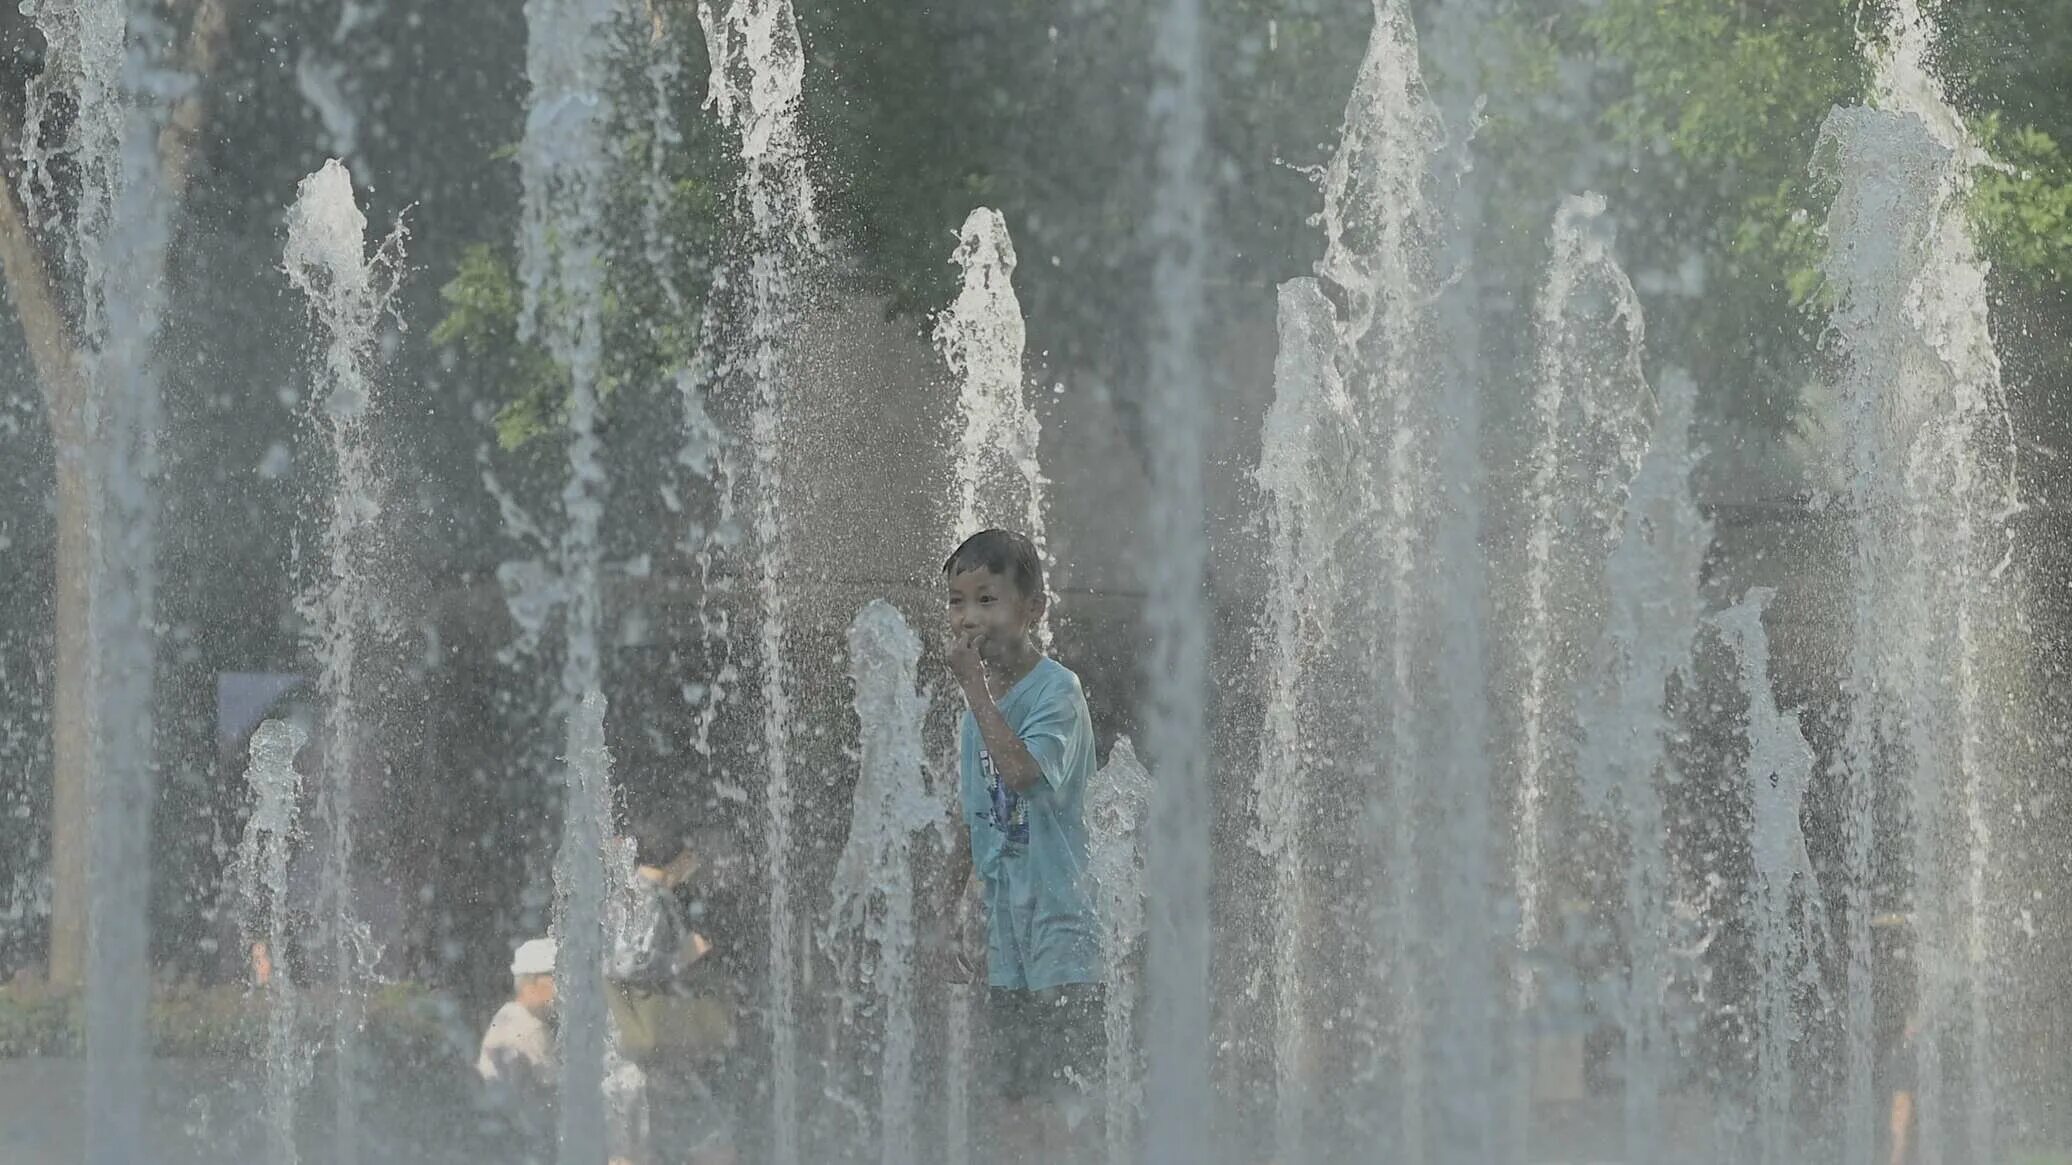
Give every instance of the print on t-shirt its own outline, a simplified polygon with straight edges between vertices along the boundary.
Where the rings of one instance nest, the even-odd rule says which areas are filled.
[[[986,776],[991,800],[989,820],[994,827],[1002,831],[1010,843],[1027,844],[1030,839],[1027,802],[1025,798],[1003,785],[988,750],[982,746],[979,751],[980,764]]]

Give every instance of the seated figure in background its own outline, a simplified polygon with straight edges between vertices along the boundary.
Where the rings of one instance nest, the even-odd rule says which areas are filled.
[[[556,944],[550,939],[532,939],[518,946],[512,961],[513,997],[497,1011],[484,1035],[476,1066],[493,1107],[504,1116],[530,1147],[552,1149],[555,1135],[555,1103],[558,1079],[554,1025]]]

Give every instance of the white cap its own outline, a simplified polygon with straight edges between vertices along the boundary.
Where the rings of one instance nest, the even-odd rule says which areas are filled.
[[[551,939],[534,939],[525,942],[516,948],[510,972],[515,976],[554,974],[557,950],[555,941]]]

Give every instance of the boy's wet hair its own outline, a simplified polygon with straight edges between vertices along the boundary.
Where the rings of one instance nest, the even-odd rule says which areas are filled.
[[[1040,597],[1044,592],[1043,568],[1040,557],[1032,541],[1022,534],[1002,529],[988,529],[971,536],[962,543],[945,562],[942,572],[947,579],[971,570],[984,569],[1010,578],[1019,593],[1025,598]]]
[[[660,868],[668,865],[688,848],[687,831],[682,820],[677,815],[664,811],[652,811],[637,815],[631,820],[628,832],[634,843],[636,865]]]

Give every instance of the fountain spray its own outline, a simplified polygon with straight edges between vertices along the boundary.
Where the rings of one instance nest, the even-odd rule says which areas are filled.
[[[1752,588],[1738,604],[1712,618],[1738,663],[1747,710],[1744,720],[1747,748],[1744,772],[1752,810],[1752,866],[1749,893],[1757,975],[1755,1113],[1760,1161],[1765,1165],[1788,1165],[1795,1160],[1792,1103],[1798,1091],[1791,1057],[1805,1030],[1793,999],[1812,955],[1811,938],[1822,930],[1817,909],[1820,892],[1800,820],[1817,761],[1801,731],[1796,714],[1780,707],[1771,686],[1770,641],[1762,620],[1776,594],[1768,588]]]
[[[991,524],[1015,525],[1030,538],[1046,568],[1047,588],[1051,563],[1045,535],[1046,485],[1039,458],[1041,422],[1025,396],[1023,370],[1026,339],[1022,310],[1012,284],[1017,260],[1004,218],[996,210],[980,207],[969,213],[952,259],[963,272],[960,293],[937,322],[935,344],[959,385],[959,405],[964,425],[952,465],[959,493],[954,537],[961,539]],[[1040,646],[1047,651],[1051,643],[1048,612],[1038,631]]]
[[[317,408],[333,459],[333,485],[323,543],[325,565],[321,581],[301,603],[313,629],[323,709],[320,811],[328,829],[321,884],[331,912],[327,921],[338,1011],[333,1028],[337,1143],[344,1161],[356,1158],[359,1139],[355,1080],[366,974],[375,957],[373,936],[354,914],[355,783],[360,774],[361,688],[357,661],[383,597],[373,564],[379,562],[383,480],[371,424],[379,403],[372,367],[379,323],[394,289],[389,274],[401,259],[401,227],[370,257],[366,249],[366,219],[355,201],[350,173],[335,160],[303,180],[289,214],[284,266],[324,334],[324,390]]]
[[[1129,1165],[1141,1158],[1137,1132],[1142,1110],[1141,1070],[1135,1018],[1139,962],[1145,929],[1144,898],[1145,828],[1152,783],[1127,737],[1118,737],[1087,796],[1086,814],[1090,843],[1088,871],[1100,920],[1106,996],[1104,1027],[1106,1054],[1105,1139],[1108,1165]]]
[[[1638,296],[1598,231],[1607,206],[1601,194],[1566,197],[1556,214],[1547,277],[1535,310],[1536,351],[1524,610],[1517,645],[1523,672],[1518,733],[1514,879],[1519,900],[1519,945],[1527,953],[1540,944],[1543,906],[1542,832],[1548,783],[1561,759],[1555,752],[1566,725],[1558,714],[1560,693],[1575,672],[1578,632],[1585,632],[1581,594],[1616,541],[1626,491],[1646,448],[1656,403],[1642,371],[1644,321]],[[1603,322],[1581,315],[1586,292],[1607,292],[1612,318]],[[1521,1007],[1530,1006],[1533,992],[1529,974],[1520,971]]]
[[[873,600],[860,611],[849,629],[850,667],[855,687],[854,705],[861,731],[861,774],[854,793],[852,826],[835,870],[831,916],[825,943],[835,954],[838,984],[867,983],[875,993],[873,1012],[882,1024],[879,1049],[877,1138],[882,1165],[903,1165],[917,1159],[915,1063],[916,1019],[916,905],[912,863],[920,836],[946,822],[927,785],[923,730],[929,699],[916,691],[921,642],[890,602]],[[844,996],[840,1028],[849,1029],[853,1001]]]
[[[1305,1159],[1303,1139],[1312,1061],[1306,967],[1316,955],[1309,871],[1304,868],[1303,834],[1311,825],[1311,783],[1317,779],[1306,743],[1317,725],[1304,722],[1305,692],[1328,683],[1326,653],[1336,637],[1334,618],[1344,601],[1342,578],[1365,578],[1365,570],[1347,570],[1333,562],[1342,544],[1337,513],[1344,500],[1333,467],[1359,463],[1359,423],[1336,368],[1337,320],[1316,279],[1295,279],[1279,289],[1279,349],[1274,373],[1275,397],[1265,419],[1256,482],[1265,501],[1270,579],[1259,641],[1268,669],[1260,752],[1252,790],[1257,827],[1252,843],[1270,867],[1271,887],[1277,1149],[1285,1160]]]
[[[1696,390],[1689,378],[1677,372],[1665,378],[1653,438],[1626,500],[1622,536],[1606,567],[1609,599],[1604,627],[1592,650],[1578,711],[1583,743],[1577,769],[1586,804],[1602,812],[1616,811],[1627,848],[1623,892],[1626,917],[1627,977],[1620,1003],[1627,1159],[1656,1160],[1661,1149],[1661,1089],[1671,1064],[1666,1003],[1671,975],[1669,902],[1672,893],[1663,791],[1674,725],[1664,707],[1673,681],[1691,684],[1694,647],[1705,612],[1698,580],[1712,534],[1691,493],[1690,478],[1695,459],[1689,440]]]
[[[302,835],[299,819],[301,780],[294,761],[308,741],[307,732],[289,721],[265,720],[252,734],[247,779],[256,799],[239,846],[233,870],[242,911],[240,933],[245,936],[262,935],[276,956],[290,949],[289,868],[295,844]],[[297,1165],[296,1117],[298,1096],[312,1074],[314,1047],[299,1035],[299,991],[284,967],[265,984],[267,1006],[265,1109],[268,1160],[275,1165]],[[257,904],[266,902],[262,918]]]
[[[699,12],[712,65],[708,99],[722,123],[736,131],[744,167],[739,194],[747,213],[749,238],[744,281],[734,290],[745,297],[748,337],[743,372],[755,389],[750,432],[758,576],[766,822],[764,860],[769,899],[767,940],[770,969],[768,1029],[771,1041],[771,1157],[775,1165],[796,1165],[799,1159],[799,1097],[796,1001],[799,939],[791,886],[793,793],[790,766],[791,694],[785,643],[787,539],[782,510],[781,436],[788,397],[786,359],[800,294],[799,268],[819,250],[819,230],[800,117],[805,58],[790,0],[731,0],[722,12],[709,0],[701,0]]]
[[[1372,628],[1360,639],[1378,728],[1373,743],[1374,767],[1387,784],[1358,799],[1388,822],[1374,839],[1389,886],[1373,925],[1371,961],[1383,965],[1394,1039],[1375,1039],[1368,1053],[1376,1062],[1394,1045],[1397,1129],[1408,1160],[1425,1155],[1426,1007],[1417,950],[1405,937],[1417,932],[1416,796],[1422,751],[1417,732],[1425,611],[1414,583],[1431,516],[1431,404],[1421,393],[1430,369],[1432,271],[1439,226],[1423,190],[1443,137],[1437,111],[1424,90],[1416,30],[1402,0],[1376,0],[1370,40],[1345,111],[1341,140],[1322,177],[1325,250],[1316,273],[1344,310],[1332,316],[1331,377],[1342,386],[1349,423],[1364,437],[1353,458],[1349,528],[1326,534],[1348,554],[1365,541],[1368,549],[1346,578],[1369,577],[1365,609],[1347,611],[1354,625]],[[1299,1005],[1277,1022],[1277,1141],[1284,1156],[1305,1153],[1300,1097],[1303,1017]],[[1370,1034],[1382,1023],[1368,989],[1356,993],[1356,1027]],[[1277,990],[1299,999],[1304,972],[1293,963],[1276,969]],[[1281,927],[1300,929],[1292,916]]]

